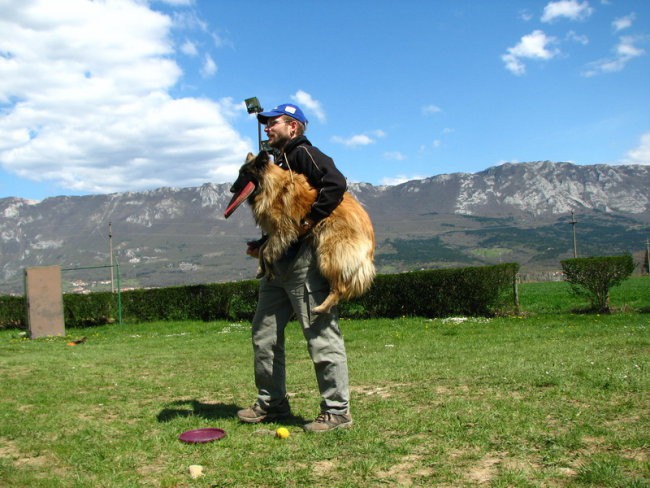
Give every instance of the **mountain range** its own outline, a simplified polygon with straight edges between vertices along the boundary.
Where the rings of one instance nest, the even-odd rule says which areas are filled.
[[[524,276],[541,280],[556,275],[562,259],[573,257],[574,245],[579,256],[632,253],[639,261],[650,237],[650,165],[582,165],[546,162],[507,163],[478,172],[445,174],[392,186],[376,186],[365,183],[350,183],[349,189],[366,207],[375,227],[377,242],[376,262],[379,273],[395,273],[409,270],[519,262]],[[36,202],[14,197],[0,199],[0,294],[23,294],[23,268],[32,266],[55,265],[62,266],[64,291],[110,290],[110,250],[119,266],[120,285],[123,289],[231,281],[254,278],[257,263],[245,255],[245,242],[260,236],[247,207],[243,206],[227,221],[222,214],[231,196],[228,184],[207,184],[191,188],[163,188],[147,191],[84,196],[58,196]]]

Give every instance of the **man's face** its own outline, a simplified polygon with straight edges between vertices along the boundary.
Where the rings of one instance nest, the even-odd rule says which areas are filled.
[[[295,130],[294,123],[289,119],[285,119],[281,116],[269,119],[264,130],[268,138],[270,146],[277,149],[282,149],[287,142],[295,136]]]

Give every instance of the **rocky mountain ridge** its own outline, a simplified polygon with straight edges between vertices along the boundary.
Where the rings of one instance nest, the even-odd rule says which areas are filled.
[[[582,254],[601,255],[643,249],[650,221],[650,165],[581,165],[548,162],[508,163],[479,172],[443,174],[394,186],[376,186],[365,183],[351,183],[349,190],[367,207],[377,233],[377,264],[380,272],[397,272],[412,269],[486,264],[516,260],[525,269],[542,270],[559,268],[559,259],[571,257],[572,245],[568,223],[573,210],[579,221]],[[156,190],[75,197],[61,196],[35,202],[13,197],[0,199],[0,293],[22,293],[22,269],[29,266],[58,264],[64,268],[64,288],[67,281],[87,283],[80,288],[90,289],[93,281],[102,282],[108,272],[74,269],[109,264],[108,224],[112,229],[112,247],[125,287],[166,286],[253,278],[256,264],[244,255],[244,242],[259,235],[248,210],[243,206],[226,222],[222,213],[230,197],[229,184],[206,184],[193,188],[161,188]]]

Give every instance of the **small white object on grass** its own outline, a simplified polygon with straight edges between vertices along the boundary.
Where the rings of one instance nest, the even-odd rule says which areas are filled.
[[[189,470],[190,476],[194,479],[203,476],[203,466],[199,465],[191,465],[190,467],[189,465]]]

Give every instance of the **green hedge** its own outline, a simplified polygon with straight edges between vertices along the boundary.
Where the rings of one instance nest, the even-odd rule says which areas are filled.
[[[146,290],[138,290],[122,293],[123,319],[138,322],[157,320],[198,320],[209,321],[223,319],[237,320],[252,318],[257,300],[258,281],[245,281],[234,283],[197,285]]]
[[[369,292],[360,298],[341,305],[341,315],[358,318],[411,316],[434,317],[442,317],[456,315],[487,316],[515,311],[514,283],[519,266],[516,262],[494,266],[474,267],[454,269],[419,271],[400,274],[382,275],[377,276]]]
[[[340,305],[340,316],[347,318],[363,318],[409,316],[438,317],[454,315],[486,316],[515,311],[514,280],[519,268],[518,264],[510,263],[494,266],[422,271],[377,276],[371,289],[364,296]],[[123,322],[143,322],[161,320],[252,320],[257,302],[258,281],[244,281],[232,283],[211,284],[128,291],[121,294]],[[106,292],[83,295],[66,293],[63,298],[66,327],[79,327],[116,322],[118,315],[117,295]],[[0,297],[0,327],[25,327],[24,299],[20,297]]]
[[[619,256],[593,257],[568,259],[560,262],[564,273],[565,279],[571,286],[571,290],[574,295],[586,298],[590,301],[592,310],[596,312],[606,312],[610,311],[609,300],[609,293],[611,288],[619,285],[625,280],[629,278],[634,270],[634,261],[630,254]]]
[[[100,292],[89,294],[63,294],[64,320],[67,327],[79,327],[106,324],[114,322],[117,315],[117,305],[115,295],[109,292]]]
[[[26,317],[25,302],[23,297],[9,296],[0,296],[0,328],[9,328],[11,327],[26,328]]]

